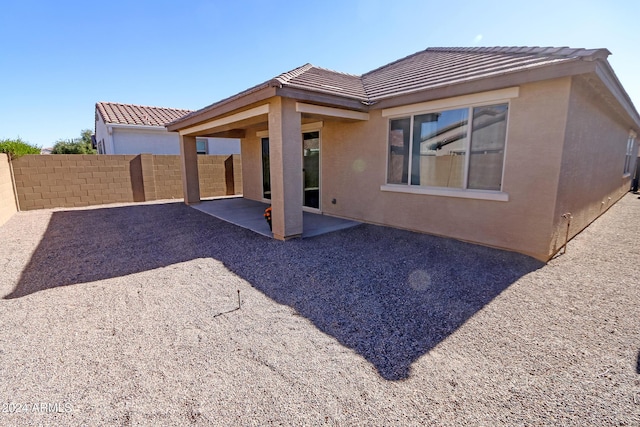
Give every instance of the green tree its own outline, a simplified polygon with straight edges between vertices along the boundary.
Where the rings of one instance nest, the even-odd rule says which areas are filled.
[[[92,147],[92,131],[89,129],[82,129],[80,138],[76,138],[67,140],[62,139],[57,141],[53,147],[52,154],[96,154],[96,150]]]
[[[8,154],[11,159],[15,159],[22,156],[26,154],[40,154],[41,148],[37,146],[30,144],[19,137],[14,139],[0,139],[0,153],[4,153]]]

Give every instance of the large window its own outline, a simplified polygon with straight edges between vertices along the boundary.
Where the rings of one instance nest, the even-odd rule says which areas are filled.
[[[500,191],[501,187],[507,124],[508,104],[497,104],[484,106],[454,109],[415,115],[390,120],[388,177],[386,183],[428,187],[438,187]]]
[[[631,168],[633,161],[632,157],[634,149],[635,137],[634,135],[630,135],[627,142],[627,147],[625,157],[625,161],[624,165],[623,174],[626,175],[630,174]]]

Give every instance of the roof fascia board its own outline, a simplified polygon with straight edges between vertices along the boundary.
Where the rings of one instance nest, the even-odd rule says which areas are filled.
[[[591,61],[572,61],[566,63],[533,69],[498,75],[470,81],[443,85],[439,87],[422,90],[410,93],[397,95],[381,99],[369,108],[382,109],[452,97],[522,85],[523,84],[587,73],[595,71],[595,63]]]
[[[599,78],[615,98],[624,110],[627,115],[634,121],[636,126],[640,129],[640,117],[631,100],[608,63],[598,61],[595,72]]]
[[[343,108],[353,110],[366,112],[369,108],[359,100],[321,93],[307,90],[288,87],[283,87],[281,88],[277,88],[276,94],[281,97],[294,99],[298,101],[304,101],[316,104],[321,104],[333,107]]]
[[[232,97],[221,101],[209,107],[204,108],[183,119],[179,119],[171,123],[166,126],[169,131],[177,131],[215,118],[242,108],[255,103],[260,102],[275,96],[276,88],[272,87],[266,87],[261,89],[236,98]]]
[[[300,113],[305,113],[325,116],[342,118],[356,120],[369,120],[369,114],[364,112],[350,110],[339,108],[322,106],[311,104],[296,102],[296,111]]]
[[[270,113],[269,112],[269,104],[268,103],[224,117],[208,121],[194,126],[183,128],[179,130],[179,135],[190,135],[211,129],[217,128],[254,117]]]
[[[111,123],[107,122],[106,125],[113,128],[117,129],[119,128],[126,129],[145,130],[149,130],[162,132],[166,132],[168,130],[164,126],[158,125],[143,125],[129,124],[125,124]]]

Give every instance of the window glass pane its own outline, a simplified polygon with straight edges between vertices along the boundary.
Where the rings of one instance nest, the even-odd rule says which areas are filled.
[[[266,199],[271,199],[270,178],[270,169],[269,146],[269,138],[262,138],[261,142],[262,148],[262,165],[263,187],[263,197]]]
[[[207,140],[205,139],[196,139],[196,145],[197,153],[200,154],[206,154],[207,152]]]
[[[468,189],[501,190],[502,175],[506,134],[506,128],[508,108],[507,104],[477,107],[473,109],[473,116],[468,178]]]
[[[314,208],[319,208],[319,194],[320,152],[320,145],[319,132],[307,132],[303,134],[303,159],[304,195],[303,206]]]
[[[410,118],[390,120],[389,147],[389,158],[387,182],[391,184],[404,184],[408,183],[408,167],[410,135]]]
[[[411,185],[463,188],[464,176],[467,130],[468,124],[468,109],[458,109],[441,112],[414,116]]]

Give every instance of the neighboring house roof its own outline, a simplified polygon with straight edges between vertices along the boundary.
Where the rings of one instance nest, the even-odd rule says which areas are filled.
[[[104,122],[109,124],[132,125],[154,126],[163,127],[169,123],[182,117],[192,112],[192,110],[144,106],[127,104],[104,102],[98,102],[96,105],[96,111],[101,115]]]

